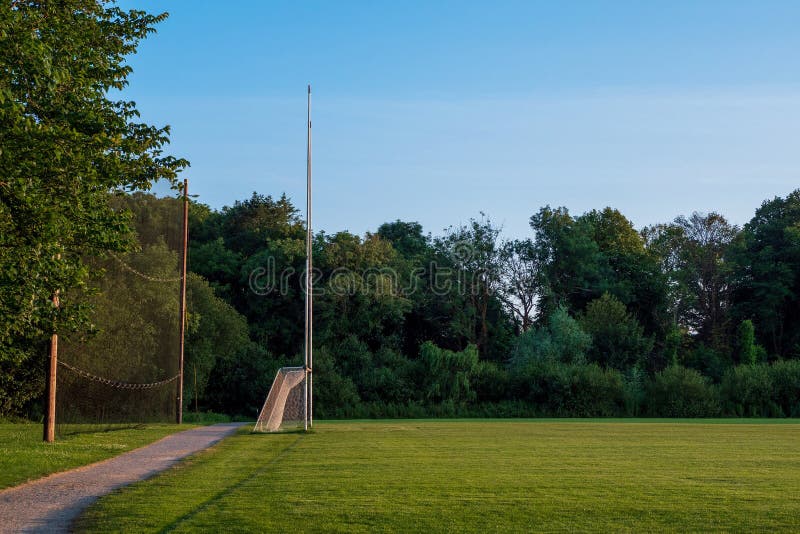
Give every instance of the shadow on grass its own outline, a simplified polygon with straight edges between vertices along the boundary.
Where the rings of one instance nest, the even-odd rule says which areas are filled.
[[[63,437],[73,436],[77,435],[99,433],[105,433],[123,430],[137,430],[146,428],[149,425],[145,423],[120,423],[122,424],[100,425],[94,425],[90,424],[80,425],[65,425],[57,430],[57,435]]]
[[[313,434],[315,431],[312,429],[305,430],[301,428],[291,429],[282,429],[277,431],[269,432],[261,432],[252,430],[248,433],[251,435],[274,435],[295,434],[299,434],[303,435],[308,434]]]
[[[240,480],[222,489],[217,493],[206,500],[193,509],[179,517],[163,528],[162,527],[161,532],[170,532],[174,530],[182,523],[186,522],[236,490],[245,484],[268,470],[299,444],[303,437],[301,435],[271,459],[264,464],[258,469],[250,473]],[[301,428],[299,432],[294,431],[278,432],[281,433],[291,433],[306,434]],[[254,431],[249,434],[256,434]]]

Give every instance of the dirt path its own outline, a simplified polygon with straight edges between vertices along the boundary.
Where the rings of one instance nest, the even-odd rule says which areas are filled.
[[[178,462],[182,458],[209,447],[237,429],[243,423],[230,423],[197,428],[170,435],[154,443],[103,461],[29,482],[19,486],[0,491],[0,533],[23,532],[68,532],[70,523],[89,505],[101,496],[123,486],[148,478]]]

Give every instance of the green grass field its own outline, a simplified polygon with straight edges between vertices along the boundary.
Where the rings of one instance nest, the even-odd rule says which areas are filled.
[[[253,435],[246,429],[161,475],[102,498],[83,515],[75,527],[85,531],[265,531],[280,532],[311,531],[365,532],[384,531],[544,531],[563,530],[624,531],[705,531],[800,530],[800,424],[706,422],[382,421],[321,423],[309,434]]]
[[[18,484],[56,472],[65,470],[102,460],[147,444],[179,430],[185,430],[192,427],[187,425],[148,425],[134,428],[128,427],[108,431],[80,433],[57,439],[55,443],[48,444],[42,441],[42,424],[22,424],[0,423],[0,489]]]

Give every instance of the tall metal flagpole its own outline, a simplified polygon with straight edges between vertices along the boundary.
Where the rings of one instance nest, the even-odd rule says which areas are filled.
[[[182,231],[182,241],[180,291],[180,304],[179,312],[180,328],[178,372],[176,423],[181,425],[183,421],[183,399],[184,377],[184,360],[185,344],[186,322],[186,301],[187,279],[188,237],[188,179],[184,179],[183,190],[183,208]]]
[[[313,195],[312,188],[312,159],[311,155],[312,141],[311,118],[311,87],[309,83],[308,90],[308,138],[307,143],[308,147],[307,166],[308,202],[308,206],[309,218],[307,227],[308,237],[308,261],[309,273],[313,273],[313,257],[312,204]],[[313,427],[313,275],[308,280],[309,310],[309,365],[309,395],[308,399],[309,413],[309,427]]]
[[[312,258],[312,164],[311,107],[311,86],[308,84],[307,109],[307,200],[306,213],[307,217],[306,254],[305,321],[305,371],[306,375],[305,386],[305,419],[304,426],[306,430],[313,425],[313,380],[312,376],[313,352],[313,321],[312,272],[313,265]]]

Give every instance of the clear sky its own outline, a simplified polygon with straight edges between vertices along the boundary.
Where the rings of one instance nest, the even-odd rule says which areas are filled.
[[[512,237],[529,236],[528,218],[545,204],[568,207],[573,214],[612,205],[641,227],[695,211],[720,211],[736,224],[746,223],[762,200],[800,188],[800,1],[522,1],[518,2],[372,1],[124,1],[121,5],[172,14],[129,61],[135,71],[124,97],[136,101],[145,121],[173,126],[171,152],[192,161],[185,175],[201,201],[218,209],[257,192],[276,195],[286,192],[300,208],[305,204],[305,84],[313,85],[315,229],[363,233],[393,219],[416,220],[434,234],[485,212]]]

